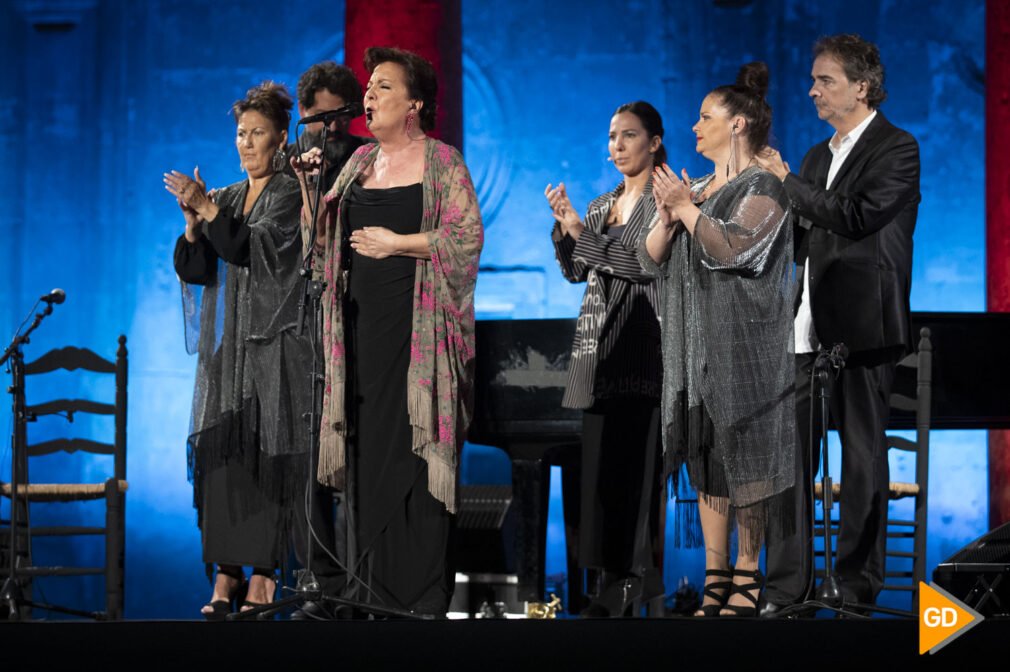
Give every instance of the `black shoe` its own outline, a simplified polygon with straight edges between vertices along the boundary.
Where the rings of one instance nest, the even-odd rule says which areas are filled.
[[[859,605],[872,606],[875,601],[871,591],[868,587],[860,585],[856,582],[852,582],[841,579],[840,582],[841,595],[845,605]]]
[[[787,611],[783,616],[783,612],[793,607],[793,604],[780,604],[762,599],[758,611],[758,617],[765,619],[773,619],[783,617],[788,618],[793,616]]]
[[[734,582],[729,592],[729,598],[737,594],[745,596],[753,606],[744,606],[732,605],[727,602],[721,610],[731,612],[728,614],[720,614],[720,616],[753,617],[758,613],[759,595],[763,585],[764,578],[760,570],[751,571],[734,569],[733,575],[752,579],[749,583],[738,584]]]
[[[587,618],[604,618],[613,617],[617,618],[634,615],[634,606],[641,604],[643,585],[642,578],[631,576],[615,581],[590,602],[589,606],[580,613],[580,617]]]
[[[307,601],[298,609],[291,614],[290,620],[297,621],[311,621],[315,620],[324,621],[336,620],[336,615],[326,603],[321,601]]]
[[[201,613],[207,622],[216,622],[225,621],[234,608],[243,603],[248,587],[248,583],[243,576],[241,579],[227,574],[237,582],[228,599],[224,600],[214,600],[208,603],[201,608]]]
[[[717,581],[705,584],[704,588],[703,597],[708,597],[717,601],[713,604],[700,606],[698,610],[702,617],[717,617],[725,604],[731,592],[732,586],[733,566],[726,570],[710,569],[705,570],[705,577],[718,577],[728,579],[723,581]]]
[[[246,599],[242,600],[236,600],[236,603],[241,605],[238,609],[239,614],[271,605],[277,592],[278,582],[276,577],[271,577],[269,580],[273,587],[270,591],[266,602],[257,602],[248,599],[248,591],[246,594]],[[274,617],[274,611],[269,613],[258,613],[250,618],[257,620],[272,620]]]
[[[207,622],[223,621],[226,620],[228,614],[232,613],[232,604],[231,600],[215,600],[208,603],[201,609],[201,612]]]

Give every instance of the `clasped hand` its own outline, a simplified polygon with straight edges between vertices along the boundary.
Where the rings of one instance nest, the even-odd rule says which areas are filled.
[[[682,170],[682,179],[675,174],[666,163],[654,168],[653,177],[653,197],[661,220],[668,228],[681,219],[677,210],[692,203],[691,183],[686,169]]]
[[[166,190],[175,197],[186,221],[186,237],[190,242],[194,242],[198,236],[197,229],[201,219],[212,219],[212,217],[207,217],[209,206],[213,205],[212,195],[206,191],[206,185],[200,175],[199,168],[195,167],[193,179],[178,171],[172,171],[164,174],[164,181]]]

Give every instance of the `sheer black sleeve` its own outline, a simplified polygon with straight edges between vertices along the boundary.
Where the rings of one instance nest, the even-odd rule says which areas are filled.
[[[235,265],[248,267],[250,263],[250,228],[243,219],[236,216],[232,208],[225,206],[219,208],[218,215],[204,227],[205,234],[219,256],[226,261]]]
[[[216,276],[218,255],[205,236],[201,236],[195,243],[191,243],[186,240],[185,235],[180,235],[177,241],[174,254],[174,267],[177,274],[182,281],[189,284],[206,285]]]

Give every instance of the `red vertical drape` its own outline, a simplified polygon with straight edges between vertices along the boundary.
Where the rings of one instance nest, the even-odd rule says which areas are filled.
[[[1010,4],[1004,0],[987,0],[986,5],[986,276],[987,311],[1010,312],[1010,152],[1010,29]],[[1010,431],[989,431],[990,512],[990,527],[993,528],[1010,521]],[[1010,397],[1010,382],[1003,393]]]
[[[368,78],[362,62],[365,48],[373,46],[386,46],[397,47],[417,53],[432,62],[438,75],[438,109],[436,130],[430,134],[462,150],[462,65],[460,0],[345,0],[345,64],[354,70],[364,84]],[[358,119],[352,127],[352,132],[367,136],[363,120]]]

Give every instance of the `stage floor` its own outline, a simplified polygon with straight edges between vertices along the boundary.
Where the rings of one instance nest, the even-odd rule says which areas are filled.
[[[448,621],[241,622],[213,624],[189,621],[59,622],[3,623],[0,628],[5,660],[41,664],[68,662],[85,669],[205,668],[210,665],[225,665],[227,669],[290,669],[293,664],[345,665],[342,669],[404,669],[479,670],[656,669],[731,669],[750,670],[783,669],[829,670],[845,668],[860,671],[899,669],[893,665],[951,669],[982,660],[1005,668],[1010,637],[1010,620],[986,620],[935,655],[918,656],[918,624],[912,620],[876,619],[865,621],[814,619],[791,621],[669,618],[648,620]]]

